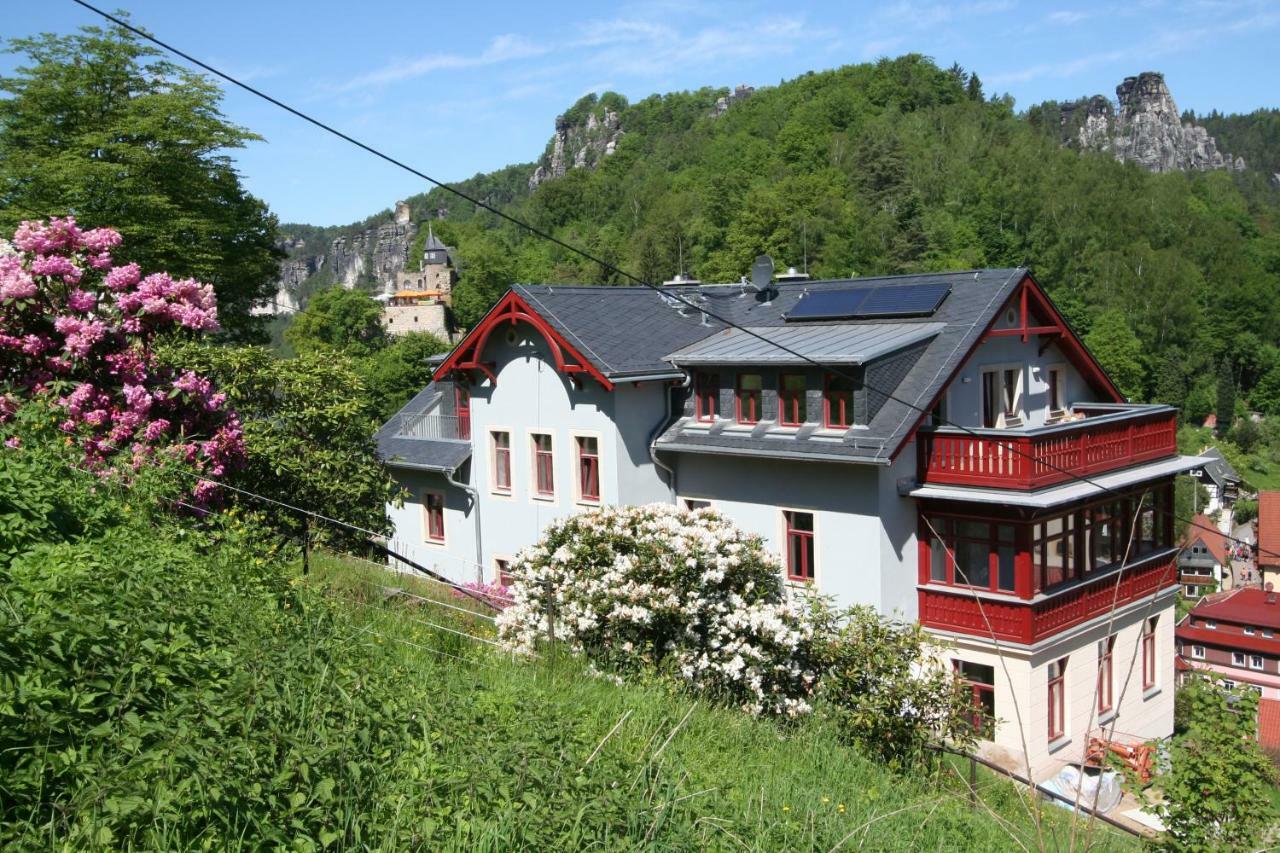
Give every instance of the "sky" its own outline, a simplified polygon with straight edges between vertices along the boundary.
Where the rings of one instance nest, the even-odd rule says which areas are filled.
[[[1280,0],[1129,0],[1125,3],[962,0],[723,2],[696,0],[623,3],[435,2],[404,4],[284,0],[103,0],[109,10],[122,8],[157,37],[442,180],[451,181],[538,157],[552,133],[554,117],[585,93],[612,90],[631,98],[703,86],[772,85],[803,73],[915,51],[978,73],[988,93],[1009,93],[1020,110],[1044,100],[1107,94],[1125,77],[1147,70],[1162,71],[1181,110],[1237,112],[1280,106],[1277,37],[1280,33]],[[228,90],[223,106],[226,117],[266,138],[233,154],[246,185],[284,221],[332,225],[355,222],[429,186],[417,179],[239,90]],[[0,37],[71,32],[97,18],[69,0],[47,0],[8,7],[0,24]],[[11,74],[21,58],[0,54],[0,74]]]

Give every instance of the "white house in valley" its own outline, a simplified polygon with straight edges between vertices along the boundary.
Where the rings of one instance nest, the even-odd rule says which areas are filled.
[[[379,450],[413,499],[392,510],[398,547],[410,558],[460,581],[500,579],[510,560],[556,518],[604,503],[712,506],[776,549],[788,584],[811,584],[845,604],[861,603],[919,622],[944,643],[946,657],[998,721],[985,747],[992,756],[1042,777],[1083,757],[1090,736],[1104,723],[1119,741],[1166,738],[1173,729],[1174,613],[1178,576],[1170,517],[1174,474],[1204,464],[1175,450],[1176,411],[1170,407],[1128,404],[1026,269],[1000,269],[847,280],[672,286],[659,293],[644,287],[513,286],[439,365],[432,383],[378,432]]]

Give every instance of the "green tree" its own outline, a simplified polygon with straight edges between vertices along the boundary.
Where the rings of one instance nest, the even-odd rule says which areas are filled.
[[[1229,690],[1202,677],[1191,678],[1177,694],[1177,732],[1171,748],[1171,771],[1162,779],[1166,803],[1160,810],[1167,829],[1162,845],[1173,850],[1254,849],[1276,816],[1268,790],[1276,783],[1275,770],[1256,741],[1258,694],[1246,684]]]
[[[299,353],[312,353],[328,349],[341,350],[353,356],[366,356],[385,346],[387,336],[382,324],[382,305],[362,291],[336,286],[315,294],[304,310],[297,314],[284,333],[285,340]]]
[[[167,350],[161,356],[166,363],[198,371],[213,378],[242,419],[248,462],[242,469],[224,478],[228,484],[380,533],[389,527],[385,504],[394,499],[398,491],[377,454],[373,439],[379,417],[351,358],[335,349],[313,352],[291,359],[277,359],[266,348],[213,346],[193,344]],[[305,530],[309,522],[298,513],[246,498],[248,505],[268,513],[276,530],[295,535]],[[344,542],[363,542],[363,533],[334,526],[323,526],[314,532]]]
[[[431,356],[447,351],[449,344],[433,335],[425,333],[411,333],[391,338],[387,346],[355,363],[355,368],[365,383],[373,407],[380,419],[385,420],[400,409],[430,382],[432,367],[428,360]]]
[[[512,255],[508,247],[496,238],[486,235],[482,235],[460,242],[457,252],[462,270],[459,281],[453,291],[453,307],[457,321],[463,327],[473,326],[516,279]]]
[[[0,78],[0,166],[0,230],[9,231],[21,220],[74,215],[84,227],[113,226],[126,238],[118,259],[212,283],[217,294],[221,324],[231,338],[264,342],[263,321],[250,315],[252,306],[273,295],[281,254],[275,245],[277,223],[263,202],[245,192],[227,151],[261,138],[225,120],[219,109],[222,93],[209,79],[159,58],[160,54],[123,29],[86,27],[74,36],[45,35],[7,41],[7,50],[26,59],[13,76]]]
[[[1142,345],[1126,319],[1118,310],[1108,310],[1098,317],[1084,339],[1086,345],[1098,359],[1124,395],[1131,400],[1141,400],[1144,396],[1143,382],[1146,374]]]
[[[1216,404],[1215,409],[1217,420],[1216,432],[1220,435],[1224,435],[1230,430],[1235,418],[1236,392],[1236,384],[1234,374],[1230,363],[1225,357],[1219,360],[1216,381]]]

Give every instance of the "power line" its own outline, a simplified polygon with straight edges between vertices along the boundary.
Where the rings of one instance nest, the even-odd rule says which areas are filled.
[[[120,18],[82,0],[71,1],[141,38],[270,103],[302,120],[355,146],[538,237],[580,256],[621,277],[681,303],[692,309],[817,368],[855,383],[861,382],[868,390],[922,414],[928,414],[929,410],[875,387],[832,365],[824,364],[771,339],[764,335],[715,313],[672,290],[665,290],[579,247],[507,213],[468,193],[435,178],[377,149],[195,57]],[[1010,452],[1031,460],[1074,481],[1091,485],[1104,495],[1121,496],[1119,489],[1108,488],[1090,478],[1036,457],[1011,443],[1004,447]],[[1171,510],[1161,513],[1195,528],[1223,536],[1229,541],[1250,544],[1231,535],[1178,516]],[[974,429],[940,417],[942,423],[976,438],[981,437]],[[1267,552],[1269,556],[1280,558],[1280,554]]]

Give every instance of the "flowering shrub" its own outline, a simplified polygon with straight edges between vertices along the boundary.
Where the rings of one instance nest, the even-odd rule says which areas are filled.
[[[745,536],[723,517],[708,509],[692,512],[657,504],[638,507],[608,507],[570,517],[550,525],[539,543],[518,555],[513,565],[512,605],[498,616],[499,638],[518,651],[529,653],[546,630],[548,606],[554,611],[554,635],[604,670],[627,675],[655,669],[698,691],[735,703],[752,714],[796,716],[811,710],[807,700],[817,679],[809,651],[814,636],[804,608],[784,601],[778,565],[763,549],[759,538]]]
[[[244,449],[239,420],[207,379],[192,372],[158,368],[152,350],[157,337],[178,330],[205,332],[218,329],[216,302],[211,286],[191,280],[175,280],[163,272],[144,275],[136,264],[114,265],[111,253],[122,242],[119,233],[109,228],[82,230],[71,217],[43,222],[23,222],[15,232],[10,250],[0,254],[0,426],[11,419],[22,400],[39,400],[59,410],[61,430],[80,447],[86,467],[106,472],[110,461],[124,454],[136,469],[160,449],[215,477],[243,461]],[[194,489],[197,499],[206,498],[213,487],[203,482]]]
[[[513,602],[509,587],[505,586],[500,583],[474,582],[461,583],[460,588],[451,588],[451,597],[467,600],[474,600],[477,596],[497,609],[504,609]]]

